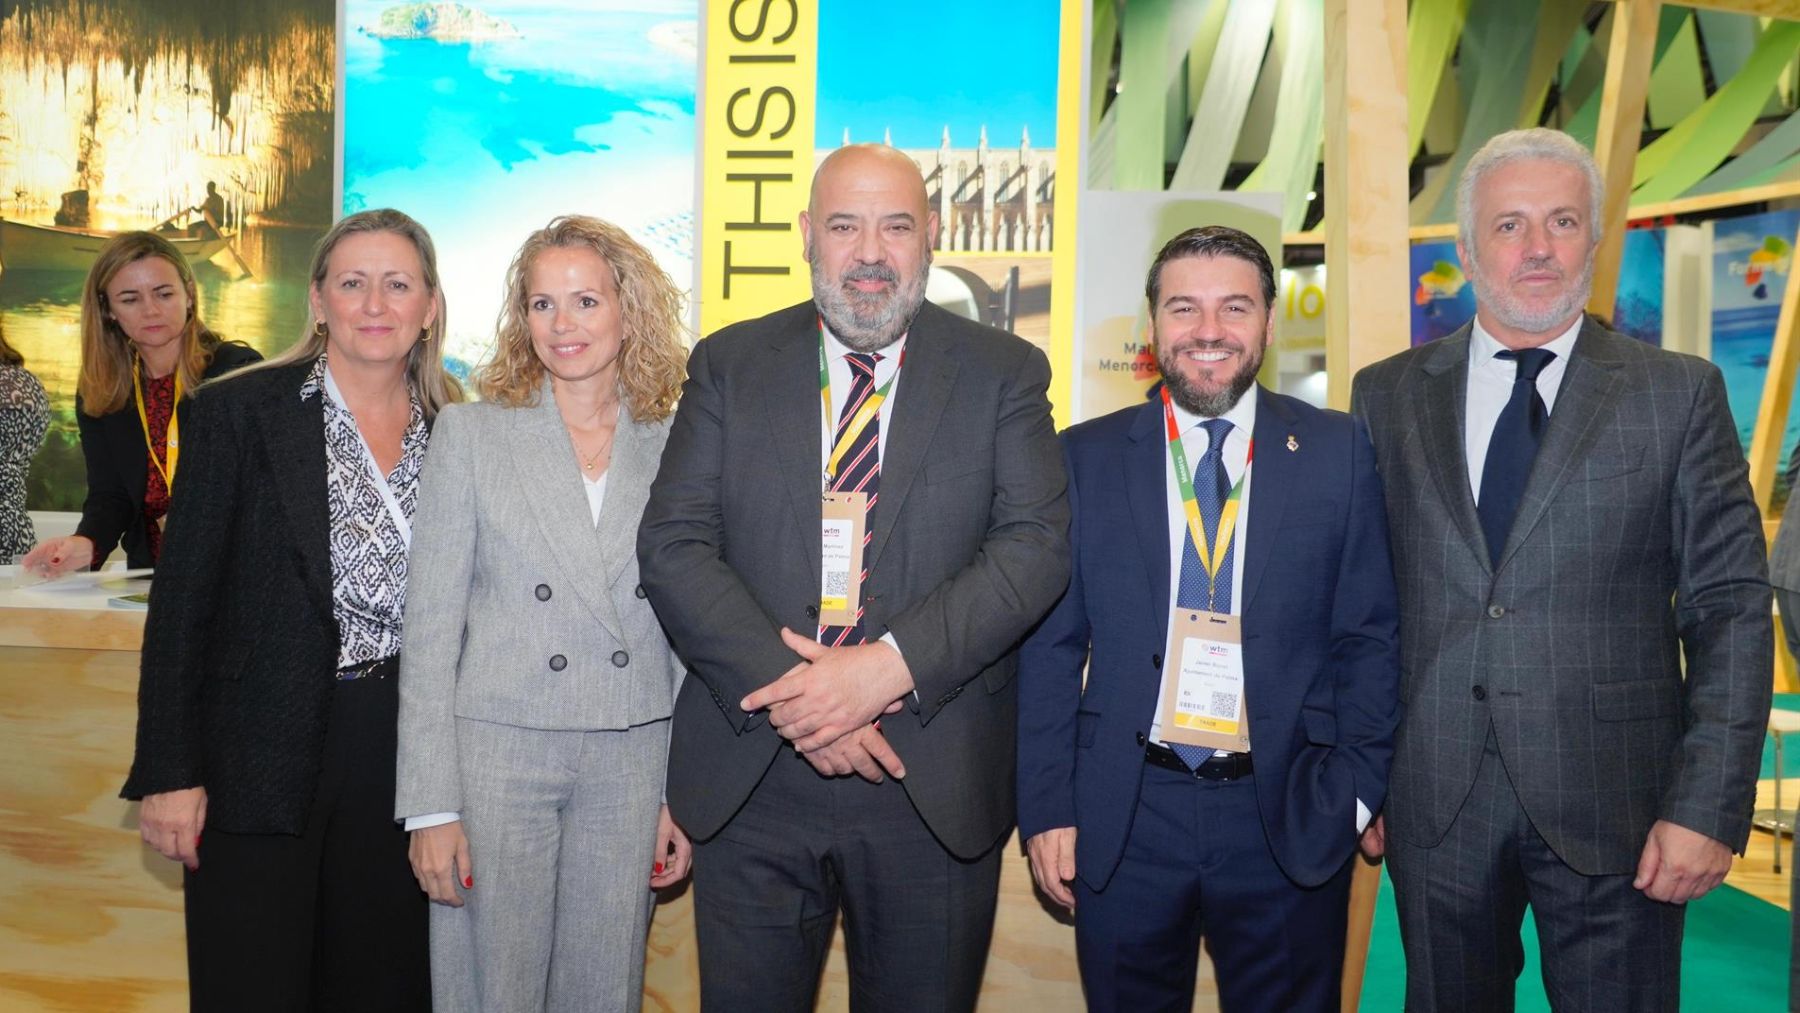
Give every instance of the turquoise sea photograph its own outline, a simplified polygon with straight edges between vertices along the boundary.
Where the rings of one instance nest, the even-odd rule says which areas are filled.
[[[348,0],[343,31],[345,90],[343,208],[346,213],[384,205],[402,209],[424,223],[436,243],[448,306],[449,354],[459,372],[479,363],[490,349],[508,262],[526,236],[558,214],[597,215],[631,231],[683,290],[692,288],[698,0],[542,0],[450,5]]]

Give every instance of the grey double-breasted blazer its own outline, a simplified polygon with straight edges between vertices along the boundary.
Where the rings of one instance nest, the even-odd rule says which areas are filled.
[[[667,434],[669,422],[635,423],[623,410],[617,427],[600,521],[594,524],[570,440],[546,382],[534,406],[510,409],[491,403],[452,405],[439,414],[424,467],[411,549],[400,681],[400,722],[396,818],[462,810],[454,718],[469,718],[535,729],[583,731],[621,729],[669,717],[683,673],[639,584],[634,537]]]
[[[1464,443],[1470,328],[1367,367],[1354,380],[1352,410],[1368,422],[1386,495],[1400,604],[1402,712],[1385,811],[1388,832],[1423,848],[1440,842],[1468,796],[1491,729],[1523,809],[1556,855],[1586,875],[1632,873],[1653,822],[1666,819],[1743,851],[1748,835],[1772,683],[1770,595],[1761,525],[1719,369],[1704,360],[1655,348],[1586,321],[1579,333],[1499,564],[1492,567],[1468,478]]]

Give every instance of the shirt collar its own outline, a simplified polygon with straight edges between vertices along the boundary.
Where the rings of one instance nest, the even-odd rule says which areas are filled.
[[[299,395],[302,401],[309,400],[318,395],[324,388],[326,373],[326,355],[322,352],[314,361],[299,389]]]
[[[851,354],[856,351],[843,344],[833,333],[821,316],[819,320],[819,328],[824,340],[826,353],[829,358],[835,360]],[[877,353],[885,360],[898,357],[903,353],[908,336],[903,333],[900,338]]]
[[[1470,346],[1470,363],[1472,368],[1477,368],[1493,362],[1496,354],[1508,349],[1485,330],[1478,316],[1473,319]],[[1586,317],[1585,313],[1578,315],[1573,323],[1558,337],[1540,346],[1554,353],[1559,361],[1566,364],[1572,354],[1577,338]]]
[[[1235,405],[1223,415],[1218,417],[1231,423],[1235,432],[1241,430],[1247,437],[1253,435],[1260,384],[1253,383]],[[1207,418],[1189,412],[1171,399],[1179,431],[1185,435]]]

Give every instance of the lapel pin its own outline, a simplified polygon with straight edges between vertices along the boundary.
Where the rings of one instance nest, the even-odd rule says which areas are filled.
[[[1292,433],[1287,436],[1286,447],[1291,452],[1296,452],[1299,446],[1298,441]]]

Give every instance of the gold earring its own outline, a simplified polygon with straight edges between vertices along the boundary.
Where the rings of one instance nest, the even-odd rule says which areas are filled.
[[[321,340],[328,338],[328,329],[326,323],[322,320],[315,322],[314,335]]]
[[[430,333],[427,328],[421,328],[418,339],[420,343],[428,343],[431,339]]]

